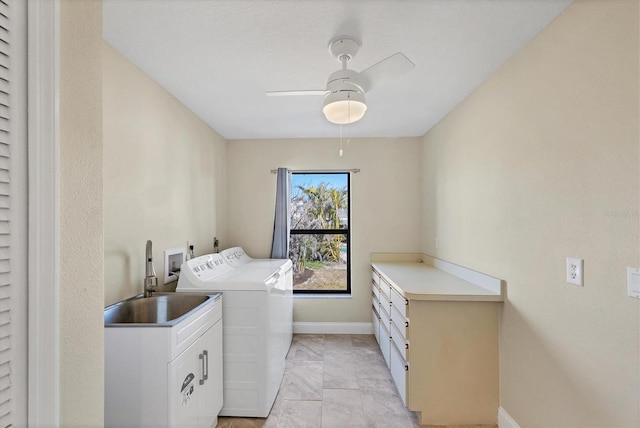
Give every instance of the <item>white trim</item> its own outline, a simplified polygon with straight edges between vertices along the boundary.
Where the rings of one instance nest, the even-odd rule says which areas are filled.
[[[299,293],[293,295],[294,300],[297,299],[351,299],[353,295],[349,294],[315,294]]]
[[[29,375],[28,390],[28,426],[59,426],[60,389],[59,365],[59,168],[59,0],[28,2],[28,114],[29,210],[29,296],[28,307],[29,341],[28,371]]]
[[[498,412],[498,428],[520,428],[520,427],[510,415],[501,407],[499,407]]]
[[[373,334],[373,328],[372,323],[366,322],[293,322],[293,333],[312,334]]]

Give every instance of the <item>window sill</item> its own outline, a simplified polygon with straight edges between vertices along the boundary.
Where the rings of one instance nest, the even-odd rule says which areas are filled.
[[[306,294],[308,293],[297,294],[293,294],[294,299],[351,299],[353,295],[349,294]]]

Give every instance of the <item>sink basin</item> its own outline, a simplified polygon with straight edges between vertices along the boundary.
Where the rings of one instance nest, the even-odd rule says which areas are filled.
[[[105,327],[160,326],[173,326],[186,317],[191,312],[210,299],[215,299],[220,295],[195,295],[170,293],[172,294],[158,294],[145,298],[142,294],[106,307],[104,311],[104,319]]]

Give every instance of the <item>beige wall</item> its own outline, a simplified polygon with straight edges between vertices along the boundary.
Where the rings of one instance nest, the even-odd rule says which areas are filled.
[[[195,245],[195,255],[212,252],[214,235],[224,242],[225,150],[226,143],[224,139],[133,64],[107,43],[103,42],[104,173],[104,215],[105,305],[142,292],[145,273],[145,246],[148,239],[152,240],[154,261],[159,285],[164,283],[164,249],[185,248],[188,241]],[[175,289],[175,281],[159,288],[165,290]]]
[[[102,32],[102,3],[62,0],[60,7],[60,245],[60,426],[103,426],[103,377],[103,229],[102,188],[103,184],[102,163],[102,67],[101,54]]]
[[[425,136],[423,148],[423,250],[438,257],[506,279],[508,295],[501,318],[501,406],[523,427],[639,426],[640,380],[640,301],[626,296],[626,266],[640,266],[639,207],[639,126],[638,1],[576,1],[553,23]],[[565,257],[584,258],[585,287],[565,283]]]
[[[294,303],[294,321],[317,322],[370,322],[371,293],[370,253],[383,251],[394,252],[420,252],[420,197],[419,193],[420,161],[420,139],[416,138],[352,140],[341,158],[338,153],[339,143],[337,139],[276,140],[242,140],[230,141],[227,149],[228,175],[228,242],[221,242],[222,248],[240,244],[253,257],[268,257],[270,252],[275,204],[276,176],[269,171],[281,166],[296,170],[360,168],[361,172],[352,174],[351,184],[352,248],[352,299],[296,299]]]

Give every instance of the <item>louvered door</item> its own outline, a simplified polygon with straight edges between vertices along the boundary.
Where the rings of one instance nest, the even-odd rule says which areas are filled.
[[[26,306],[27,281],[26,274],[26,215],[26,100],[25,61],[26,56],[24,10],[23,0],[0,0],[0,427],[25,425],[26,405]]]
[[[10,129],[10,58],[9,51],[10,45],[9,20],[10,12],[7,4],[3,0],[0,4],[0,426],[6,427],[11,425],[11,348],[11,291],[10,268],[10,208],[11,204],[10,193],[10,168],[11,164],[10,149],[11,136]]]

